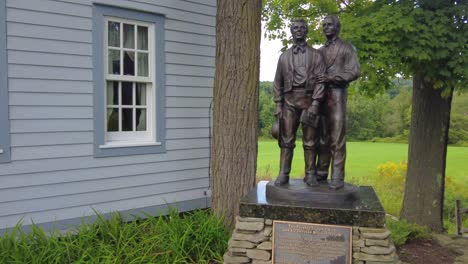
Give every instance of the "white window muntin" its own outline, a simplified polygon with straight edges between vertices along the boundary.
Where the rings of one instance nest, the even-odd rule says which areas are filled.
[[[155,45],[154,25],[136,20],[125,19],[114,17],[105,17],[104,22],[104,72],[105,76],[104,91],[105,105],[104,118],[106,134],[105,137],[106,145],[125,145],[133,143],[142,143],[154,144],[156,137],[155,130],[156,126],[155,119],[156,114],[155,97],[155,69],[156,67],[154,59]],[[146,131],[121,131],[121,112],[123,108],[137,109],[142,107],[136,106],[135,99],[136,83],[146,83]],[[133,103],[131,107],[121,105],[121,94],[119,94],[119,105],[108,105],[107,98],[107,81],[115,81],[119,82],[119,93],[121,93],[121,86],[122,82],[133,82]],[[116,22],[120,23],[119,47],[113,47],[108,45],[108,26],[109,22]],[[114,107],[119,109],[119,132],[109,132],[107,123],[108,121],[107,115],[108,107]],[[134,25],[134,48],[124,48],[123,33],[123,24],[130,24]],[[109,50],[116,50],[120,51],[120,62],[119,74],[113,74],[109,73]],[[123,57],[125,51],[131,51],[135,53],[134,70],[134,75],[124,75],[124,61]],[[138,48],[137,40],[138,26],[148,27],[148,35],[147,33],[148,43],[147,50],[142,50]],[[137,57],[139,53],[145,53],[148,57],[148,76],[138,76],[138,61]],[[133,111],[133,126],[135,129],[135,111]]]
[[[154,29],[154,25],[147,23],[134,20],[125,19],[113,17],[105,17],[104,36],[104,65],[106,80],[130,81],[141,82],[154,82],[155,63],[154,60],[155,44]],[[134,30],[134,38],[135,44],[134,48],[124,48],[123,24],[132,24],[136,26],[148,27],[148,50],[138,49],[138,45],[136,43],[138,39],[138,30]],[[120,23],[120,36],[119,47],[109,46],[108,39],[108,22],[116,22]],[[123,51],[120,54],[120,74],[110,74],[108,67],[109,50]],[[126,51],[135,52],[135,70],[134,68],[135,75],[124,75],[124,52]],[[148,54],[148,77],[138,76],[138,68],[137,53],[141,53]]]

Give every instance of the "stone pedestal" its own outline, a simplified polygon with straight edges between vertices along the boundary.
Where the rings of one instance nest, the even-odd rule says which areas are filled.
[[[298,201],[267,199],[266,190],[268,182],[262,181],[245,197],[240,202],[240,216],[236,218],[236,227],[229,242],[228,251],[224,256],[224,263],[272,263],[272,226],[274,220],[302,222],[320,224],[353,226],[353,239],[352,245],[353,257],[353,263],[365,264],[380,263],[398,263],[395,247],[390,238],[390,233],[385,227],[385,212],[379,200],[372,187],[366,186],[358,187],[353,194],[353,198],[347,202],[313,201]]]
[[[341,225],[371,227],[384,227],[385,221],[385,212],[377,196],[372,187],[366,186],[358,187],[354,194],[354,198],[352,202],[327,203],[313,201],[269,200],[266,195],[266,187],[269,182],[261,181],[248,195],[241,200],[239,213],[241,217],[254,217],[278,220]]]

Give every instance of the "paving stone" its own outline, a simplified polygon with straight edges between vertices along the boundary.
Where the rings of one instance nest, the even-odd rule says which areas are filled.
[[[237,221],[244,222],[264,222],[264,218],[248,217],[243,217],[237,216],[236,219]]]
[[[353,240],[352,243],[353,247],[364,247],[365,245],[365,241],[363,240]]]
[[[246,252],[245,253],[237,252],[228,251],[228,252],[230,256],[234,256],[247,257]]]
[[[357,226],[353,226],[352,229],[353,229],[352,232],[353,236],[359,236],[360,231],[359,233],[359,227]]]
[[[368,246],[379,246],[388,247],[390,245],[390,241],[389,239],[383,240],[369,239],[365,239],[365,245]]]
[[[251,262],[249,261],[251,260],[247,257],[237,256],[232,256],[228,253],[225,253],[223,256],[224,263],[227,264],[247,263]]]
[[[383,240],[387,239],[390,235],[391,234],[390,231],[386,230],[385,232],[381,233],[365,233],[363,232],[361,233],[361,237],[367,239],[372,239]]]
[[[231,247],[233,248],[229,248],[229,251],[232,253],[246,253],[247,249],[245,248],[241,248]]]
[[[270,260],[271,256],[271,253],[267,251],[263,250],[254,249],[250,249],[248,250],[247,251],[247,256],[252,259],[261,260]]]
[[[239,220],[236,224],[236,230],[253,231],[258,231],[263,230],[264,226],[265,225],[263,221],[261,222],[239,222]]]
[[[270,237],[272,233],[272,227],[270,226],[266,226],[263,233],[264,235],[265,236]]]
[[[468,263],[468,256],[466,253],[465,255],[459,256],[455,259],[455,262],[457,262],[466,263],[464,264]]]
[[[383,233],[388,230],[384,228],[374,228],[360,227],[359,230],[361,233]]]
[[[258,232],[251,234],[249,234],[234,232],[232,236],[232,239],[240,241],[248,241],[252,242],[257,243],[268,240],[268,236],[267,238],[263,233],[264,232]]]
[[[270,264],[273,263],[269,260],[266,261],[262,260],[252,260],[252,264]]]
[[[265,225],[272,225],[273,224],[273,220],[269,219],[265,219]]]
[[[394,253],[390,255],[372,255],[360,252],[356,253],[353,253],[353,258],[357,260],[366,261],[366,264],[368,261],[385,262],[392,262],[397,260],[396,256]]]
[[[393,264],[397,264],[400,262],[397,260],[393,260],[391,261],[366,261],[365,264],[391,264],[389,263]]]
[[[262,242],[259,246],[258,244],[257,249],[266,250],[272,250],[272,242],[270,241],[264,241],[266,242]]]
[[[392,244],[390,247],[383,247],[375,246],[365,247],[361,248],[361,252],[373,255],[388,255],[393,253],[394,251],[395,253],[395,248]]]
[[[244,248],[248,249],[253,248],[257,245],[253,243],[248,241],[241,241],[231,240],[233,239],[229,240],[228,245],[229,248]]]
[[[444,247],[445,247],[453,243],[454,241],[451,237],[445,234],[443,234],[433,233],[432,236],[433,239],[440,245]]]

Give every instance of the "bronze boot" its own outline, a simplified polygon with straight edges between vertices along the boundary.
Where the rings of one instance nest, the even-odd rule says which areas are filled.
[[[336,176],[332,174],[331,181],[329,185],[330,188],[336,190],[340,189],[344,187],[344,177],[340,176]]]
[[[314,151],[310,150],[304,149],[305,173],[305,175],[304,182],[311,187],[318,186],[319,184],[317,180],[315,164],[315,157],[316,155]]]
[[[285,148],[281,148],[280,161],[280,172],[276,180],[275,181],[275,185],[280,186],[289,183],[289,175],[291,170],[291,166],[293,155],[293,150],[291,149]]]

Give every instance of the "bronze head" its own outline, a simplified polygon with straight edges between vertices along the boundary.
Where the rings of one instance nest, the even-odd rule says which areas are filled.
[[[307,22],[303,19],[295,19],[291,25],[290,29],[293,39],[295,43],[305,41],[308,31],[308,27]]]
[[[341,24],[339,18],[335,16],[329,15],[324,18],[322,26],[323,26],[323,31],[326,37],[329,38],[333,38],[339,35],[341,28]]]

